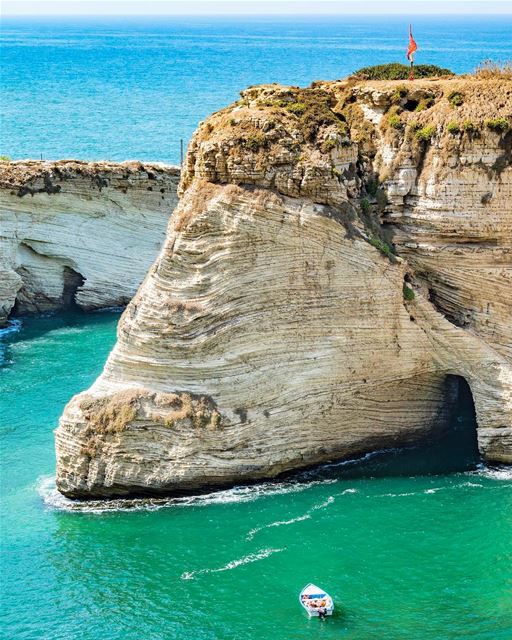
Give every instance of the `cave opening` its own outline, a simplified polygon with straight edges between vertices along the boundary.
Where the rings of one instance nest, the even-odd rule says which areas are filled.
[[[64,265],[63,272],[63,282],[62,305],[64,310],[75,310],[78,308],[76,300],[76,296],[78,289],[84,284],[85,279],[81,274],[70,267]]]
[[[452,459],[452,464],[464,468],[472,468],[478,463],[480,458],[478,448],[476,411],[473,397],[470,386],[464,377],[457,375],[447,375],[445,382],[446,386],[452,391],[452,396],[447,427],[444,434],[441,438],[443,445]]]
[[[474,470],[481,461],[478,449],[476,412],[473,398],[469,383],[460,375],[447,375],[444,380],[444,404],[432,432],[424,439],[416,444],[402,448],[398,447],[368,454],[357,459],[331,464],[318,469],[320,477],[348,478],[352,479],[405,476],[440,475]]]
[[[419,104],[419,101],[414,99],[408,99],[403,106],[404,109],[411,112],[415,111]]]

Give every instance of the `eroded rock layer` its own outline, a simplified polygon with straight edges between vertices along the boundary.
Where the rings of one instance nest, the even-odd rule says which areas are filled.
[[[101,376],[88,391],[70,400],[56,433],[59,490],[72,497],[176,492],[276,476],[290,470],[430,437],[448,427],[449,410],[454,400],[453,375],[466,379],[475,401],[480,451],[489,461],[512,462],[511,258],[512,208],[511,132],[512,82],[459,79],[402,83],[320,83],[309,89],[263,86],[244,90],[240,102],[214,115],[200,127],[191,143],[181,184],[182,198],[171,220],[164,248],[119,323],[118,340]]]
[[[162,245],[169,216],[176,204],[179,170],[175,167],[154,164],[63,161],[55,162],[19,161],[0,163],[0,326],[14,309],[18,313],[36,313],[65,308],[76,305],[84,310],[125,304],[131,299]]]

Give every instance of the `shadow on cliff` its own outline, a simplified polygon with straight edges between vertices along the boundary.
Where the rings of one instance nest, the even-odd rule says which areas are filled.
[[[317,478],[360,478],[394,476],[431,475],[459,472],[475,469],[481,460],[478,450],[476,414],[471,390],[465,379],[459,376],[448,375],[446,381],[446,385],[455,389],[455,396],[451,404],[447,421],[443,429],[430,438],[410,447],[383,450],[367,454],[358,459],[325,465],[300,475]]]

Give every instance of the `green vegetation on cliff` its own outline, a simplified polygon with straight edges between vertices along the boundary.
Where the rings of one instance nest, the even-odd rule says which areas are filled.
[[[391,63],[366,67],[360,69],[352,74],[352,77],[363,80],[404,80],[408,79],[410,72],[410,66],[396,62]],[[454,74],[451,70],[428,64],[424,65],[416,65],[414,68],[414,74],[415,78],[423,78],[445,76]]]

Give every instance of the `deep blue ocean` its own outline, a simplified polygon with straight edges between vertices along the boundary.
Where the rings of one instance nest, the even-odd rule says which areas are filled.
[[[239,90],[251,84],[274,82],[306,86],[316,79],[338,79],[363,66],[405,60],[409,17],[289,17],[263,17],[142,18],[11,18],[3,20],[1,39],[1,131],[0,154],[18,158],[136,159],[180,162],[180,139],[187,143],[199,121],[237,98]],[[472,71],[482,59],[512,60],[512,17],[443,17],[413,17],[414,34],[419,46],[416,62],[442,65],[460,73]]]

